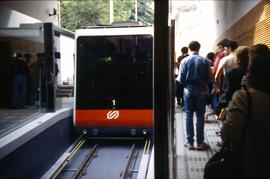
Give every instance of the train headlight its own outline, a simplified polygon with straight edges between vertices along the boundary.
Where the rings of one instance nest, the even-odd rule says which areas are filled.
[[[87,135],[85,134],[87,134],[87,130],[85,129],[83,129],[83,134]]]
[[[143,135],[146,135],[147,134],[147,130],[145,129],[143,129],[142,132]]]

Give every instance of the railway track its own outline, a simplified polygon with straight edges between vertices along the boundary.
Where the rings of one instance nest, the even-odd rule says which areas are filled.
[[[55,169],[48,178],[55,179],[77,179],[81,178],[94,179],[136,179],[140,172],[141,168],[144,168],[144,172],[148,171],[143,167],[148,165],[148,161],[146,161],[147,164],[142,164],[142,161],[145,163],[145,160],[142,160],[143,157],[146,153],[149,153],[151,147],[150,140],[87,140],[82,137],[76,141],[76,142],[71,148],[71,149],[62,156],[62,160],[59,165],[59,161],[56,167],[51,167]]]

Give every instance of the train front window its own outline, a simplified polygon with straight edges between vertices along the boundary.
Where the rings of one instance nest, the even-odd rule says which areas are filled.
[[[91,36],[79,37],[77,40],[77,81],[76,106],[81,109],[92,108],[104,109],[114,106],[118,108],[151,108],[152,106],[152,44],[153,37],[149,35],[131,35],[127,36]]]

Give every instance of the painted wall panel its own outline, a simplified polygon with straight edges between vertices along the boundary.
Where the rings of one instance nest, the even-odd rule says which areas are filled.
[[[26,23],[47,22],[51,22],[56,25],[58,25],[58,15],[50,16],[49,17],[49,13],[53,14],[53,9],[58,9],[58,2],[55,0],[50,0],[48,1],[0,1],[0,27],[19,27],[20,22],[21,23]]]

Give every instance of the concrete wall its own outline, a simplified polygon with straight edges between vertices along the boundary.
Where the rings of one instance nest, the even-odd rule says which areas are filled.
[[[216,19],[215,22],[217,37],[221,37],[224,33],[238,21],[243,17],[250,11],[260,3],[263,1],[261,0],[246,0],[242,1],[228,0],[220,0],[218,1],[214,1],[214,7],[215,11],[214,15]],[[249,25],[255,25],[253,24],[249,23],[251,24]]]
[[[40,22],[40,21],[24,14],[14,10],[4,7],[0,7],[0,28],[13,27],[20,27],[18,26],[22,23],[33,23]]]
[[[176,58],[180,55],[180,48],[187,45],[192,40],[198,40],[201,44],[201,49],[200,54],[204,56],[211,51],[215,51],[217,42],[224,38],[235,39],[241,43],[246,40],[242,38],[244,33],[255,26],[258,23],[266,19],[265,12],[265,4],[266,0],[222,0],[200,1],[194,1],[183,0],[179,1],[171,1],[170,17],[176,20],[175,44]],[[247,38],[252,38],[252,36],[248,36]]]
[[[56,25],[58,25],[59,18],[58,15],[53,16],[49,16],[49,13],[53,14],[53,8],[58,9],[58,2],[55,0],[49,0],[47,1],[0,1],[0,27],[19,27],[20,22],[21,23],[26,23],[47,22],[51,22],[55,24]]]
[[[187,46],[193,40],[199,41],[201,45],[200,54],[205,57],[207,53],[213,50],[212,46],[216,38],[216,34],[214,14],[214,1],[198,1],[182,0],[180,1],[172,1],[172,5],[173,7],[171,16],[176,20],[175,35],[175,44],[176,58],[181,54],[180,50],[183,46]]]

